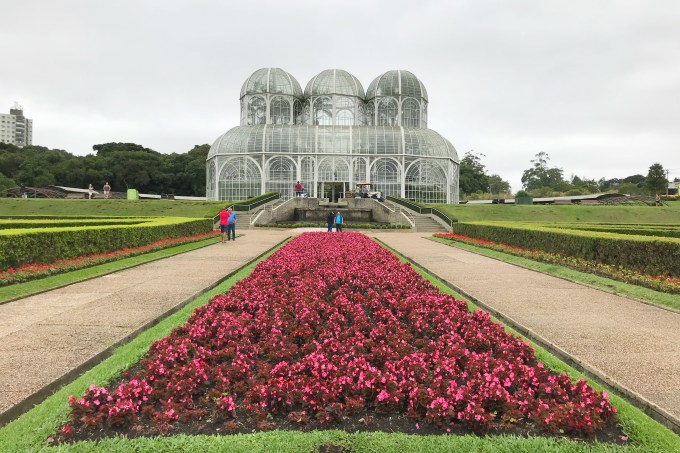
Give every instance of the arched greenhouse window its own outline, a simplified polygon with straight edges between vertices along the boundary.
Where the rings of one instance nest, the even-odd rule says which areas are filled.
[[[224,165],[220,173],[218,184],[218,199],[231,201],[240,200],[244,200],[261,194],[261,173],[259,168],[253,160],[245,157],[239,157],[230,160]]]
[[[447,179],[444,170],[436,163],[424,160],[418,160],[409,167],[406,174],[405,183],[405,192],[406,198],[425,203],[447,203]]]
[[[349,167],[346,161],[341,158],[326,158],[321,161],[319,165],[318,177],[319,181],[334,182],[349,182]]]
[[[208,166],[207,172],[206,191],[206,196],[207,200],[213,200],[217,199],[215,192],[216,170],[216,165],[213,159]]]
[[[409,127],[414,128],[420,127],[420,108],[419,104],[416,100],[412,99],[408,99],[403,102],[402,107],[402,120],[401,125],[405,127]]]
[[[354,102],[350,99],[345,97],[341,97],[336,100],[336,119],[335,124],[345,126],[354,125]]]
[[[366,109],[365,122],[366,125],[371,126],[375,124],[375,106],[374,101],[368,101],[365,108]]]
[[[296,182],[296,170],[295,165],[291,159],[284,157],[278,156],[270,159],[267,163],[267,171],[266,192],[279,192],[282,199],[286,200],[293,196],[294,185]]]
[[[313,110],[314,125],[332,125],[332,102],[330,98],[325,97],[319,98],[314,101]]]
[[[382,126],[397,126],[398,105],[396,100],[392,98],[384,98],[379,101],[378,107],[378,113],[377,117],[378,121],[377,125]]]
[[[371,175],[370,180],[376,190],[382,192],[382,197],[386,197],[388,195],[400,196],[401,190],[401,172],[398,165],[394,160],[382,158],[375,161],[371,169]]]
[[[286,99],[280,96],[277,96],[271,99],[270,110],[271,124],[291,124],[291,113],[290,102]]]
[[[296,124],[303,124],[303,113],[302,104],[299,100],[295,100],[294,103],[294,110],[293,108],[294,113],[293,116],[295,125]]]
[[[266,124],[266,102],[264,98],[258,96],[251,98],[248,104],[248,125],[253,125]]]
[[[355,158],[353,161],[353,175],[354,183],[363,182],[367,181],[368,177],[366,171],[366,160],[363,158]]]

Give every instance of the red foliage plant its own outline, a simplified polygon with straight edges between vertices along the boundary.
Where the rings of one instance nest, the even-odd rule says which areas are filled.
[[[180,421],[209,419],[234,428],[234,416],[250,416],[263,430],[271,427],[270,420],[281,416],[294,424],[328,426],[345,417],[368,412],[405,415],[417,423],[430,423],[448,431],[458,425],[480,434],[492,429],[510,429],[518,423],[529,423],[542,432],[590,435],[615,421],[615,409],[609,404],[607,395],[593,390],[581,379],[573,383],[566,374],[556,374],[538,363],[529,344],[507,333],[483,311],[468,312],[466,304],[438,291],[407,265],[360,233],[306,233],[295,238],[255,268],[251,275],[194,312],[186,323],[152,345],[139,370],[115,389],[91,387],[80,399],[70,397],[71,421],[66,425],[81,430],[93,427],[120,429],[142,422],[164,427]]]

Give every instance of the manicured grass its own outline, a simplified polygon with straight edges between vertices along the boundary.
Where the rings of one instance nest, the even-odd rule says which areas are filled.
[[[465,204],[453,205],[449,204],[427,205],[438,209],[460,222],[479,221],[510,221],[533,222],[578,222],[628,224],[680,224],[680,202],[670,202],[661,207],[637,206],[547,205],[497,205]]]
[[[94,442],[84,442],[52,448],[47,446],[47,438],[68,416],[67,398],[69,394],[81,395],[91,383],[101,386],[115,379],[121,371],[135,363],[146,351],[152,342],[170,332],[172,328],[185,322],[193,309],[207,302],[212,295],[224,292],[239,279],[244,277],[254,268],[252,264],[204,295],[115,351],[111,357],[60,390],[41,404],[0,430],[0,451],[48,451],[111,452],[144,451],[273,452],[317,452],[320,446],[329,444],[342,446],[353,452],[503,452],[507,453],[530,452],[578,453],[587,452],[680,452],[680,440],[672,433],[617,397],[612,396],[611,401],[618,409],[621,423],[633,445],[623,447],[606,444],[586,444],[563,439],[537,437],[525,438],[514,436],[419,436],[396,433],[349,433],[333,430],[304,433],[276,431],[243,435],[221,436],[190,436],[182,435],[158,438],[112,438]],[[573,378],[580,375],[536,346],[536,357],[555,370],[567,370]],[[425,276],[444,292],[454,292],[425,273]]]
[[[557,265],[544,263],[485,248],[435,237],[430,237],[431,240],[466,250],[516,265],[579,283],[593,286],[604,291],[629,297],[653,304],[680,310],[680,297],[676,294],[669,294],[603,277],[578,271]]]
[[[24,297],[104,275],[121,270],[203,247],[219,242],[219,236],[211,238],[136,256],[122,259],[87,268],[23,283],[0,287],[0,304],[19,298]]]
[[[4,216],[14,215],[19,216],[42,215],[67,216],[138,216],[210,218],[217,215],[221,208],[232,203],[228,201],[196,201],[174,200],[142,200],[96,199],[92,200],[82,199],[42,199],[0,198],[0,213]]]

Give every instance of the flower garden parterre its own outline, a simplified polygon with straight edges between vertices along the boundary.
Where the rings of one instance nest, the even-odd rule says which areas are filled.
[[[203,234],[158,240],[142,246],[126,248],[104,253],[98,253],[81,256],[76,258],[60,259],[50,263],[30,263],[14,268],[0,269],[0,287],[38,279],[53,275],[77,270],[113,261],[188,243],[202,240],[217,236],[216,231]]]
[[[245,419],[256,422],[259,429],[269,429],[277,419],[303,427],[329,427],[345,418],[364,414],[367,421],[372,413],[404,415],[417,425],[429,424],[447,431],[459,427],[481,433],[525,426],[544,432],[588,436],[615,424],[615,410],[609,403],[606,393],[599,394],[582,380],[572,382],[568,376],[545,369],[535,358],[531,346],[509,334],[480,310],[469,314],[465,303],[439,292],[410,267],[360,233],[306,233],[295,238],[257,266],[251,275],[194,312],[187,323],[153,344],[142,362],[117,386],[108,389],[92,386],[79,398],[70,396],[71,420],[61,428],[62,436],[105,430],[133,432],[142,425],[151,427],[153,433],[166,433],[181,423],[203,421],[221,425],[226,432],[236,432]]]
[[[680,278],[666,275],[655,276],[642,273],[622,266],[610,265],[584,259],[538,250],[531,250],[511,245],[454,233],[436,233],[435,237],[448,240],[455,241],[490,249],[538,261],[566,266],[579,271],[591,273],[620,281],[645,287],[659,291],[674,294],[680,294]]]

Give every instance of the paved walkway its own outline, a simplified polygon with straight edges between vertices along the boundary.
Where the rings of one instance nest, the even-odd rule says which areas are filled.
[[[669,311],[491,259],[426,239],[427,233],[391,232],[367,232],[526,330],[536,337],[569,355],[584,367],[636,394],[676,420],[680,418],[680,314]],[[292,234],[298,234],[304,230],[258,230],[249,230],[235,242],[211,246],[0,306],[0,420],[26,405],[27,398],[44,389],[151,322],[196,296],[231,272]]]
[[[403,234],[379,234],[372,235],[436,275],[527,330],[533,335],[570,355],[578,363],[606,380],[612,381],[638,395],[674,418],[680,428],[680,413],[680,314],[499,261],[426,239],[429,235],[413,233]]]
[[[46,393],[53,383],[62,381],[69,373],[164,315],[182,305],[290,235],[288,231],[266,230],[248,230],[234,242],[220,243],[37,295],[0,305],[0,421],[40,398],[31,395]]]

